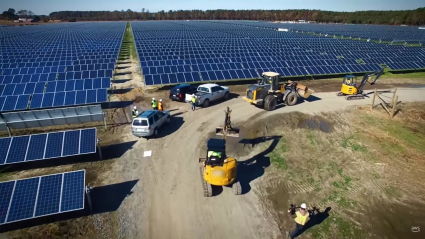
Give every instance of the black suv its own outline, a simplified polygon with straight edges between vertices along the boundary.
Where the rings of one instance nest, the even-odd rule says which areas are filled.
[[[196,92],[197,90],[197,86],[192,85],[188,84],[180,84],[170,89],[169,96],[170,99],[174,101],[178,101],[183,102],[185,101],[185,95],[188,94],[192,94]]]

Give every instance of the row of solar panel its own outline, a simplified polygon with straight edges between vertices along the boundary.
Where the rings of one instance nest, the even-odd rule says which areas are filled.
[[[29,47],[28,50],[30,51],[24,50],[22,50],[21,46],[19,46],[13,47],[9,45],[5,45],[5,46],[0,47],[0,50],[4,50],[5,51],[4,55],[7,56],[21,56],[23,52],[26,52],[31,54],[32,55],[46,57],[64,57],[62,56],[68,57],[77,56],[88,53],[108,54],[112,55],[116,53],[116,49],[119,49],[119,45],[118,47],[112,47],[115,49],[107,49],[111,47],[99,47],[96,49],[89,49],[83,50],[75,48],[70,49],[68,48],[60,50],[56,48],[48,49],[41,51],[38,49],[34,49],[33,47]],[[14,49],[17,51],[9,51],[12,50]],[[99,53],[99,50],[103,50],[101,51]]]
[[[43,93],[50,93],[66,91],[82,90],[99,89],[109,89],[112,81],[108,78],[97,78],[95,79],[76,80],[60,81],[43,82],[33,83],[24,83],[16,84],[12,83],[4,84],[0,84],[0,96],[5,96],[26,94]]]
[[[28,51],[25,51],[25,53],[20,53],[17,55],[7,55],[7,51],[6,53],[2,55],[0,59],[20,59],[24,60],[25,59],[34,61],[35,60],[43,62],[58,61],[72,61],[79,60],[80,57],[88,56],[88,54],[86,53],[77,54],[70,56],[62,55],[50,56],[50,53],[49,55],[43,54],[32,53]],[[102,52],[102,53],[95,54],[95,56],[104,56],[100,59],[116,58],[118,55],[118,50],[117,52],[109,53]]]
[[[411,62],[407,63],[403,62],[396,62],[392,63],[388,63],[386,64],[390,69],[395,70],[399,70],[416,69],[425,69],[425,62]]]
[[[112,78],[113,72],[112,70],[99,70],[97,71],[71,72],[63,73],[38,74],[26,75],[0,75],[0,82],[3,82],[3,84],[12,83],[44,82],[49,81],[60,81],[78,79],[84,79],[107,78]]]
[[[96,70],[101,70],[99,69],[108,70],[106,69],[113,70],[115,65],[114,60],[114,62],[108,63],[86,64],[83,65],[74,63],[73,65],[55,66],[42,66],[34,67],[30,66],[28,67],[25,65],[32,65],[32,63],[14,63],[0,64],[0,69],[2,69],[10,71],[19,72],[18,74],[22,74],[43,73],[60,72],[73,71]]]
[[[380,65],[349,65],[345,66],[333,66],[311,67],[278,68],[249,69],[237,70],[211,71],[184,73],[180,73],[145,75],[145,85],[153,85],[172,84],[190,82],[223,80],[250,79],[257,78],[265,71],[272,71],[277,72],[282,76],[298,76],[317,75],[338,74],[370,72],[380,69]]]
[[[241,52],[234,54],[224,53],[226,52],[218,53],[217,51],[209,54],[200,55],[192,54],[179,54],[171,51],[163,54],[171,54],[162,56],[153,54],[150,56],[143,56],[143,54],[139,52],[139,57],[142,61],[165,60],[192,59],[197,60],[195,59],[212,58],[231,58],[242,57],[240,58],[247,57],[267,57],[267,55],[272,55],[280,57],[280,60],[302,60],[319,59],[323,60],[330,59],[336,59],[340,54],[336,52],[334,54],[324,55],[320,55],[320,53],[311,53],[303,51],[295,52],[289,51],[283,52],[279,52],[279,54],[275,52],[269,54],[261,53],[257,53],[253,51],[245,53]],[[344,53],[344,55],[349,55],[349,53]],[[291,58],[288,56],[294,56]]]
[[[257,62],[251,63],[232,63],[216,64],[194,65],[167,66],[147,67],[142,67],[143,74],[154,74],[173,73],[196,72],[203,71],[226,70],[233,70],[248,69],[280,67],[281,68],[295,67],[314,66],[327,66],[326,62],[319,64],[308,64],[308,62]],[[347,64],[337,64],[340,65],[349,65]],[[358,64],[356,61],[354,64]]]
[[[36,93],[31,95],[7,96],[0,96],[0,112],[21,110],[32,109],[45,108],[58,107],[80,105],[93,104],[107,102],[107,98],[108,98],[106,89],[94,89],[92,90],[66,91],[62,92],[50,93]]]
[[[0,154],[0,165],[11,164],[53,158],[64,157],[83,154],[94,153],[96,152],[96,128],[91,128],[89,129],[66,131],[42,134],[29,135],[14,137],[0,138],[0,143],[1,147]]]
[[[30,67],[51,66],[61,66],[72,65],[73,62],[84,61],[88,62],[92,62],[92,64],[101,63],[109,63],[117,61],[117,57],[113,57],[94,59],[80,59],[77,57],[77,58],[73,60],[45,61],[41,61],[38,59],[1,59],[0,62],[2,64],[22,64],[20,65],[25,64],[25,67]],[[27,64],[32,63],[32,66]]]
[[[0,183],[0,225],[18,221],[71,211],[80,210],[84,208],[85,183],[85,169],[79,171],[69,172],[58,174],[24,179],[13,181],[9,181]]]

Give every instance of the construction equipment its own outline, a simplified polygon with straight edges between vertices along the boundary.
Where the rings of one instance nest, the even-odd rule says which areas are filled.
[[[358,87],[356,83],[357,81],[357,77],[353,75],[346,75],[343,80],[341,91],[337,93],[337,96],[345,96],[346,100],[350,100],[363,99],[366,97],[363,93],[363,87],[365,86],[366,82],[369,82],[373,86],[383,73],[383,68],[381,68],[381,70],[369,74],[365,74],[362,80],[359,85]],[[374,80],[370,82],[370,79],[374,76],[376,76]]]
[[[207,144],[207,158],[199,158],[199,163],[202,163],[200,170],[204,194],[205,197],[211,197],[213,193],[212,189],[212,185],[217,186],[231,186],[235,195],[240,195],[242,192],[241,184],[237,179],[237,159],[226,156],[226,136],[235,137],[239,137],[239,129],[236,129],[231,126],[230,116],[231,110],[227,107],[225,114],[224,127],[217,127],[216,134],[222,136],[222,139],[212,138],[208,139]]]
[[[246,96],[243,97],[244,100],[252,104],[262,107],[266,110],[270,111],[274,110],[279,102],[284,102],[287,106],[291,106],[295,105],[298,101],[298,97],[308,98],[314,91],[309,89],[305,86],[298,83],[294,81],[288,81],[285,83],[280,83],[279,81],[280,77],[279,73],[271,72],[262,72],[262,79],[256,84],[250,85],[246,91]]]

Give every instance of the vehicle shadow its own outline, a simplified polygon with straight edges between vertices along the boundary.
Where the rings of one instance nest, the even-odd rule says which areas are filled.
[[[313,102],[317,101],[322,100],[321,98],[313,95],[310,95],[307,99],[300,97],[297,104],[302,103],[305,101],[309,102]]]
[[[108,109],[119,108],[123,108],[129,106],[133,104],[133,101],[113,101],[111,102],[102,103],[101,105],[103,110],[104,109]]]
[[[239,97],[240,95],[236,93],[229,92],[229,96],[228,100],[219,100],[212,102],[210,102],[209,106],[207,107],[209,107],[213,106],[218,105],[229,100],[231,100]],[[203,108],[202,106],[196,106],[196,109]]]
[[[157,139],[158,138],[162,138],[167,136],[170,135],[178,130],[184,123],[184,119],[181,117],[177,117],[171,116],[171,122],[167,125],[165,125],[159,130]]]
[[[84,218],[92,215],[116,211],[125,199],[127,197],[132,194],[133,187],[137,184],[138,180],[133,180],[131,181],[92,188],[90,192],[90,196],[92,207],[92,211],[90,208],[87,196],[85,198],[85,206],[83,210],[69,212],[53,215],[21,221],[3,225],[0,226],[0,233],[38,226],[46,224],[59,222],[72,219],[79,220],[93,220],[89,218]],[[80,221],[80,223],[87,223],[84,221]]]
[[[121,157],[125,152],[132,148],[132,146],[138,141],[129,141],[131,142],[120,143],[101,147],[103,159],[100,159],[99,152],[88,154],[67,157],[46,159],[42,160],[30,161],[19,163],[7,165],[2,165],[0,168],[0,173],[20,171],[33,169],[40,168],[46,168],[81,163],[85,163],[103,161]]]
[[[273,151],[281,138],[281,136],[272,136],[268,137],[263,137],[251,139],[244,139],[240,141],[240,143],[247,144],[255,145],[261,143],[272,140],[272,142],[268,148],[264,151],[247,160],[238,162],[238,173],[237,177],[241,184],[242,190],[242,194],[248,193],[251,189],[250,182],[260,177],[264,174],[266,168],[270,166],[270,158],[266,156]]]

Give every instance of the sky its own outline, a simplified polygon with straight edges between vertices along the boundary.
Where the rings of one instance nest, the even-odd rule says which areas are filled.
[[[202,10],[215,9],[276,9],[280,10],[285,9],[315,9],[335,11],[383,10],[404,10],[415,9],[421,7],[425,7],[425,2],[422,0],[301,0],[222,0],[148,0],[150,1],[142,0],[0,0],[0,12],[5,11],[9,8],[13,8],[17,11],[24,9],[29,10],[38,15],[47,15],[52,12],[57,11],[98,11],[105,10],[109,11],[129,9],[140,12],[142,8],[148,9],[151,13],[162,10],[187,10],[198,9]]]

